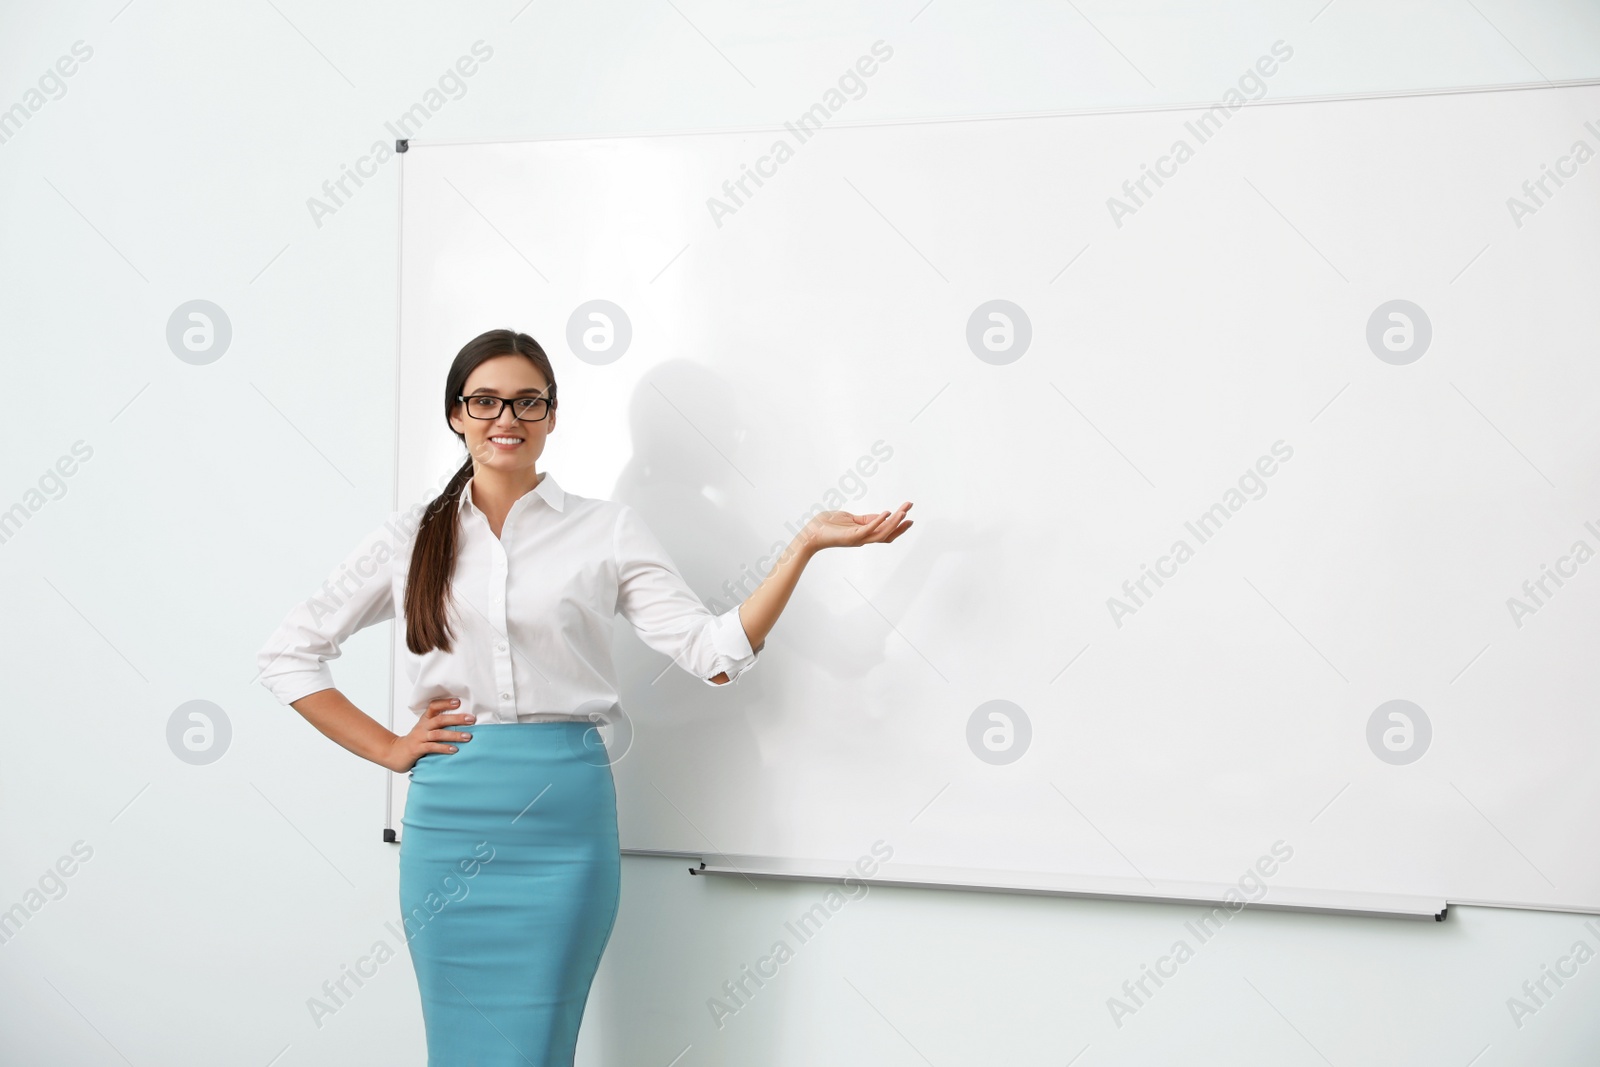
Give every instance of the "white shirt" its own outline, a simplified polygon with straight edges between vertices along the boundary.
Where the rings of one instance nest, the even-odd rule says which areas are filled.
[[[407,707],[420,718],[433,698],[454,697],[483,724],[566,720],[611,723],[620,699],[611,652],[614,614],[625,616],[645,643],[707,683],[724,671],[731,683],[757,661],[736,609],[716,615],[696,596],[637,512],[626,504],[565,493],[547,470],[536,487],[513,503],[498,539],[472,499],[472,480],[463,489],[458,507],[457,558],[447,602],[454,637],[452,653],[435,649],[419,657],[397,641],[410,687],[404,695]],[[361,541],[313,595],[293,608],[257,655],[262,682],[283,705],[336,684],[325,661],[339,656],[342,642],[361,628],[394,618],[404,627],[404,600],[412,548],[424,504],[396,513]]]

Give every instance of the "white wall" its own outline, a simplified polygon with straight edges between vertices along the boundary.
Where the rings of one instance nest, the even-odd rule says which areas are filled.
[[[1296,49],[1271,89],[1282,96],[1600,76],[1600,11],[1576,0],[1381,3],[958,3],[715,5],[697,0],[576,5],[216,4],[109,1],[0,8],[0,109],[13,106],[80,40],[92,52],[0,147],[0,316],[8,412],[0,458],[0,510],[24,507],[0,548],[0,644],[15,728],[0,758],[0,906],[27,917],[0,947],[0,1062],[68,1064],[423,1063],[417,993],[403,950],[318,1027],[306,1001],[381,940],[394,947],[396,850],[380,842],[382,772],[333,746],[253,682],[253,654],[285,611],[388,506],[391,490],[397,168],[388,162],[318,225],[306,201],[391,134],[385,128],[480,39],[494,54],[424,125],[422,139],[506,138],[714,127],[779,121],[801,110],[880,37],[896,55],[850,110],[860,120],[1213,100],[1279,37]],[[579,1062],[594,1064],[884,1064],[1580,1064],[1600,1038],[1600,964],[1585,964],[1518,1027],[1505,1002],[1592,932],[1576,916],[1455,908],[1445,924],[1250,913],[1237,916],[1119,1029],[1105,1002],[1186,933],[1197,908],[880,889],[838,911],[756,995],[719,1030],[705,1005],[823,895],[824,887],[688,878],[680,861],[628,858],[622,911],[592,999]],[[177,359],[165,336],[172,312],[193,298],[220,305],[233,328],[228,351],[206,366]],[[215,703],[232,730],[223,758],[199,767],[175,757],[168,724],[189,700]],[[381,629],[353,639],[335,674],[358,705],[379,708],[387,688]]]

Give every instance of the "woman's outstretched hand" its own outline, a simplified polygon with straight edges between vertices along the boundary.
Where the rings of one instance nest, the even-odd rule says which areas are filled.
[[[897,512],[857,515],[842,510],[825,512],[813,516],[796,535],[758,587],[738,608],[739,619],[753,650],[760,651],[776,623],[810,558],[821,549],[833,547],[852,547],[872,543],[891,543],[914,524],[904,518],[913,504],[906,502]]]
[[[903,520],[913,503],[907,501],[897,512],[859,515],[844,511],[833,511],[820,513],[811,519],[804,531],[810,548],[816,550],[832,547],[852,547],[866,544],[892,542],[912,526],[913,522]]]

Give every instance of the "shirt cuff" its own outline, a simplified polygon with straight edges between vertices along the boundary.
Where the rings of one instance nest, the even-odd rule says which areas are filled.
[[[271,680],[264,683],[271,693],[281,704],[286,706],[303,697],[322,690],[336,687],[331,670],[325,664],[317,671],[301,671],[276,675]]]
[[[753,649],[740,619],[737,604],[732,609],[716,617],[712,624],[712,643],[719,655],[719,661],[725,661],[721,670],[728,675],[728,683],[717,683],[708,678],[702,680],[714,686],[731,684],[742,674],[754,666],[758,659],[758,654]]]

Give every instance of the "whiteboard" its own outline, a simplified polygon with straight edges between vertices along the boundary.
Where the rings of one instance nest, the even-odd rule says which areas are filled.
[[[1157,896],[1175,886],[1261,885],[1286,899],[1344,901],[1385,894],[1581,911],[1600,909],[1598,681],[1593,648],[1600,612],[1600,359],[1599,164],[1600,88],[1577,86],[1248,106],[929,121],[727,131],[410,147],[402,161],[397,504],[427,499],[463,458],[441,411],[445,369],[466,340],[497,326],[530,332],[554,360],[563,417],[540,462],[568,491],[636,506],[710,607],[732,607],[814,506],[874,513],[912,499],[917,525],[894,545],[823,552],[810,566],[756,666],[734,685],[712,690],[643,646],[619,618],[615,646],[627,723],[611,734],[623,846],[843,869],[876,846],[884,871],[967,873],[975,883],[1098,887]],[[399,828],[405,777],[397,776],[390,824]]]

